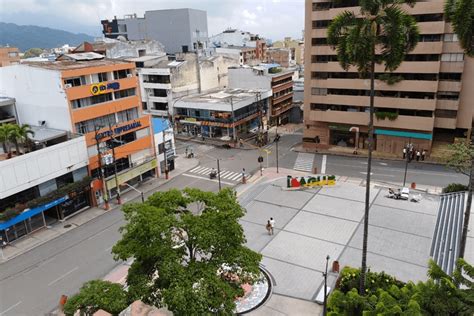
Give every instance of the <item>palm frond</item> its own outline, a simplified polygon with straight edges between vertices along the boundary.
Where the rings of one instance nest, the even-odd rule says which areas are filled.
[[[451,0],[448,5],[447,2],[445,8],[447,17],[451,20],[455,33],[458,35],[460,44],[464,50],[467,55],[474,57],[474,1],[470,0],[459,0],[455,1]]]

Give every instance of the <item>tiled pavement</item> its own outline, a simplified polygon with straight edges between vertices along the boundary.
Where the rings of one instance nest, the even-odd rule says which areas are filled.
[[[247,238],[248,246],[264,255],[262,263],[273,278],[275,294],[313,301],[323,283],[322,271],[324,270],[326,254],[331,256],[330,263],[335,259],[339,260],[341,267],[347,265],[360,267],[362,242],[362,222],[364,210],[365,187],[360,179],[340,178],[337,186],[303,191],[289,191],[281,188],[286,184],[286,177],[266,182],[258,183],[239,197],[248,211],[242,221]],[[385,271],[404,281],[426,279],[427,266],[439,200],[439,196],[424,194],[420,203],[389,199],[385,197],[386,189],[374,186],[371,189],[371,208],[369,224],[368,257],[368,266],[375,271]],[[275,234],[269,237],[264,225],[271,216],[276,220]],[[329,283],[335,283],[336,274],[330,273]]]

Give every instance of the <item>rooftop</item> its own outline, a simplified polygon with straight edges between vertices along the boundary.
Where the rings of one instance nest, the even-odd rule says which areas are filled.
[[[32,63],[27,62],[21,63],[33,67],[48,69],[53,70],[69,70],[87,68],[92,67],[112,65],[117,65],[127,63],[123,61],[115,59],[110,59],[102,58],[104,59],[90,60],[68,60],[44,62],[30,62]]]

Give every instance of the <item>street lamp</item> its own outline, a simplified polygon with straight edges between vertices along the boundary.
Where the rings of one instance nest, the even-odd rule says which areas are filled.
[[[404,174],[403,187],[405,187],[406,181],[407,172],[408,164],[411,158],[411,151],[413,150],[411,144],[411,138],[409,138],[409,140],[408,144],[405,148],[406,154],[405,169]]]
[[[323,310],[323,314],[324,316],[327,315],[327,280],[328,266],[328,262],[330,258],[330,257],[328,254],[326,258],[326,263],[325,272],[323,273],[324,279],[324,293]]]
[[[99,178],[101,179],[102,183],[102,191],[104,199],[104,208],[105,210],[109,210],[109,204],[108,200],[109,198],[108,193],[107,182],[105,178],[102,166],[102,158],[100,146],[100,140],[98,134],[99,130],[104,127],[96,125],[94,128],[96,144],[97,148],[98,158],[98,162]]]

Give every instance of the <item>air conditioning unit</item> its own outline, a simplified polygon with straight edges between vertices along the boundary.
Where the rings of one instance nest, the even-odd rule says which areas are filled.
[[[133,74],[127,74],[127,78],[132,78],[133,76]]]
[[[72,84],[68,84],[70,83],[64,85],[64,86],[66,89],[71,88],[72,88]]]

